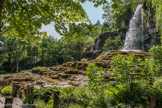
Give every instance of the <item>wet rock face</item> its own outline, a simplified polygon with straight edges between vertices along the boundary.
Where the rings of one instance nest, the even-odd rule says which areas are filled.
[[[151,11],[148,11],[147,9],[146,0],[143,4],[139,4],[136,9],[132,18],[130,21],[129,29],[128,30],[126,34],[125,43],[123,49],[124,50],[137,50],[148,51],[154,45],[158,45],[160,42],[160,36],[156,28],[156,22],[154,16],[155,12]]]
[[[149,15],[146,3],[144,1],[143,6],[143,16],[142,16],[144,20],[143,21],[143,39],[144,47],[144,51],[147,51],[153,47],[153,45],[160,45],[160,34],[156,28],[156,22],[154,16],[154,11],[149,12],[152,14],[150,15]]]

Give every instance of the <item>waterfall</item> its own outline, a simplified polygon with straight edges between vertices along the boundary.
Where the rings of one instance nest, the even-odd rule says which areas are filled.
[[[124,47],[122,50],[144,50],[144,41],[143,37],[144,39],[143,34],[143,19],[142,15],[143,17],[142,12],[142,4],[138,5],[132,19],[131,20],[129,25],[129,29],[126,34],[126,37]]]

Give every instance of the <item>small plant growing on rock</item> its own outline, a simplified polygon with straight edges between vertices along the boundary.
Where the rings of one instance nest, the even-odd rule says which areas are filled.
[[[2,95],[7,96],[11,96],[12,94],[12,86],[8,86],[4,87],[1,91]]]

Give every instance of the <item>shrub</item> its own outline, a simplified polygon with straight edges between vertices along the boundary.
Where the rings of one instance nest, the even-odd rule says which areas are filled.
[[[102,89],[104,83],[103,82],[105,81],[104,76],[106,72],[107,71],[103,71],[102,68],[97,66],[98,65],[93,64],[89,64],[87,68],[86,69],[86,75],[87,75],[89,80],[89,84],[88,84],[90,89],[93,90],[97,90],[97,91]]]
[[[110,39],[112,38],[107,39],[103,48],[105,52],[106,51],[113,50],[118,50],[122,48],[121,45],[122,47],[124,43],[124,39],[123,41],[120,36],[116,36],[118,37],[115,37],[115,39]]]
[[[8,86],[4,87],[1,91],[2,95],[7,96],[11,96],[12,94],[12,86]]]
[[[2,85],[1,87],[0,85],[0,92],[3,88]]]
[[[7,72],[2,70],[0,70],[0,74],[7,74]]]
[[[70,104],[68,108],[84,108],[84,107],[78,104]]]
[[[34,101],[35,107],[38,108],[52,108],[53,106],[53,100],[52,99],[47,102],[49,103],[46,103],[42,100],[40,99],[38,99]]]
[[[53,93],[54,89],[58,89],[55,87],[50,87],[46,88],[34,89],[30,95],[29,93],[29,96],[24,98],[23,103],[27,103],[32,104],[34,101],[35,100],[39,99],[42,100],[47,103],[51,98],[51,97]]]
[[[151,59],[146,59],[144,62],[143,60],[139,58],[140,59],[136,59],[132,56],[127,57],[123,57],[120,55],[118,55],[112,58],[112,64],[111,69],[113,70],[114,74],[114,76],[113,76],[116,81],[120,83],[129,83],[133,82],[137,80],[143,81],[143,83],[148,82],[146,83],[153,84],[154,78],[155,77],[157,73],[157,69],[155,65],[155,64],[151,63],[154,61]]]
[[[155,61],[153,62],[156,66],[157,69],[158,67],[158,75],[161,75],[162,73],[162,55],[161,57],[162,53],[162,46],[153,46],[149,51],[150,55],[151,53],[151,58]]]

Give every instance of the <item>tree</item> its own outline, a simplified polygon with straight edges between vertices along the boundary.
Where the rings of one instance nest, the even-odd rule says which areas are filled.
[[[44,23],[46,25],[52,22],[56,23],[54,25],[57,32],[61,35],[68,35],[68,36],[75,33],[75,32],[80,33],[81,29],[84,28],[89,28],[88,23],[90,23],[90,21],[86,13],[80,4],[86,1],[88,1],[93,2],[95,6],[101,5],[102,4],[106,2],[106,0],[1,0],[0,3],[0,22],[2,23],[1,28],[3,32],[3,36],[13,36],[22,39],[26,38],[29,33],[30,33],[31,37],[36,39],[39,38],[39,34],[40,34],[39,30]],[[77,22],[82,22],[80,23],[75,23]]]
[[[134,12],[136,8],[139,3],[142,3],[143,0],[137,0],[139,1],[135,0],[110,0],[108,3],[103,6],[104,14],[103,13],[104,24],[105,22],[107,26],[115,28],[127,28],[129,25],[130,19],[132,18],[133,12]]]

